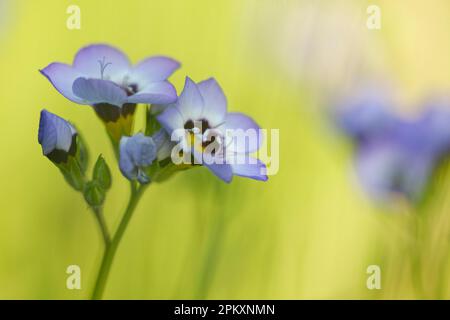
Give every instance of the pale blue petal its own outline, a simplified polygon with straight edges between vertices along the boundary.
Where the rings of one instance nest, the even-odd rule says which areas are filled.
[[[157,152],[157,147],[153,139],[142,134],[141,132],[131,137],[122,137],[119,148],[120,152],[119,167],[124,176],[131,180],[137,180],[143,184],[148,183],[150,180],[143,169],[151,165],[156,158]]]
[[[160,123],[163,128],[171,135],[173,131],[179,129],[183,129],[185,121],[176,105],[169,105],[159,116],[158,114],[157,119]]]
[[[179,98],[177,103],[177,107],[185,120],[186,121],[191,120],[195,121],[201,119],[204,105],[204,102],[200,92],[196,84],[188,77],[186,77],[185,85],[183,90]]]
[[[84,104],[84,101],[73,93],[72,88],[74,82],[77,78],[85,76],[82,73],[74,69],[70,66],[65,64],[59,63],[52,63],[45,68],[40,71],[63,96],[72,101],[79,104]]]
[[[225,119],[225,123],[218,128],[225,134],[227,152],[248,153],[257,151],[260,147],[262,142],[262,136],[259,125],[250,117],[241,113],[228,113]]]
[[[144,167],[149,166],[153,162],[156,157],[157,149],[156,145],[151,137],[146,136],[141,133],[138,133],[129,139],[126,145],[126,151],[131,158],[133,162],[136,166]]]
[[[239,155],[237,157],[239,161],[237,161],[231,164],[233,174],[238,176],[245,177],[261,181],[267,181],[268,179],[267,173],[266,166],[263,162],[258,159],[247,156],[244,157]]]
[[[205,166],[215,175],[222,180],[227,183],[231,182],[233,175],[232,167],[228,164],[218,164],[212,163],[214,164],[208,164],[204,163]]]
[[[42,147],[44,155],[48,155],[50,153],[55,150],[60,150],[68,152],[72,144],[72,138],[74,133],[75,135],[75,130],[67,121],[52,113],[51,113],[44,109],[41,112],[38,137],[38,140]]]
[[[204,103],[204,107],[202,115],[203,118],[207,119],[211,127],[216,127],[224,122],[227,110],[227,100],[221,88],[217,82],[214,78],[210,78],[201,82],[197,85],[200,92],[202,96]]]
[[[446,103],[444,104],[432,104],[418,121],[417,130],[426,136],[426,142],[432,150],[438,154],[450,152],[450,103]]]
[[[137,168],[132,161],[132,160],[130,156],[126,150],[126,146],[128,141],[131,137],[122,137],[120,141],[119,151],[120,151],[119,167],[123,175],[130,180],[135,180],[137,177]]]
[[[126,55],[118,49],[108,45],[102,44],[96,44],[94,45],[90,45],[79,50],[74,58],[73,67],[89,77],[93,78],[111,80],[117,80],[125,76],[128,72],[130,68],[130,63]]]
[[[140,90],[135,94],[128,97],[127,102],[132,103],[159,104],[169,104],[175,102],[177,99],[177,94],[176,90],[172,84],[167,81],[162,81],[160,82],[154,82],[149,84],[141,90]]]
[[[371,196],[378,200],[388,200],[395,194],[401,194],[411,200],[420,200],[426,185],[434,167],[435,161],[428,153],[418,153],[411,149],[407,149],[403,146],[391,141],[383,141],[362,146],[358,153],[356,160],[356,169],[360,180],[367,191]]]
[[[233,173],[231,165],[227,164],[225,160],[220,156],[215,156],[200,152],[193,147],[193,155],[195,159],[196,163],[201,164],[206,167],[215,175],[219,178],[227,183],[231,182],[233,175]]]
[[[153,133],[152,138],[156,146],[158,151],[157,153],[157,157],[158,161],[168,158],[171,154],[172,149],[175,145],[176,144],[172,142],[171,143],[170,138],[165,129],[161,129],[154,134]]]
[[[372,139],[374,136],[383,135],[392,128],[397,125],[397,119],[390,109],[393,108],[385,93],[369,90],[352,97],[341,102],[342,106],[338,109],[341,109],[337,115],[337,123],[348,135],[357,140]]]
[[[84,103],[92,105],[100,103],[106,103],[120,107],[126,102],[127,96],[124,90],[119,86],[113,82],[105,80],[95,79],[78,78],[74,81],[72,89],[75,95],[82,99]]]
[[[161,56],[147,58],[142,61],[135,66],[130,73],[129,78],[130,83],[136,83],[140,87],[145,87],[153,82],[160,82],[165,80],[172,75],[174,71],[180,67],[180,63],[172,58]]]

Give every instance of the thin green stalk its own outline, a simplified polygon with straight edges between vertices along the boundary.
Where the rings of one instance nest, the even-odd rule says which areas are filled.
[[[108,133],[108,137],[110,141],[115,157],[118,162],[119,162],[120,158],[119,147],[119,142],[115,141],[112,136]]]
[[[222,184],[217,184],[216,195],[213,199],[214,202],[219,198],[222,202],[222,204],[217,212],[217,215],[209,232],[209,236],[205,253],[199,273],[199,277],[194,298],[198,300],[206,299],[208,295],[211,283],[217,271],[217,268],[220,260],[222,247],[227,228],[230,222],[230,217],[227,213],[227,193],[224,193]]]
[[[215,222],[211,232],[203,262],[200,272],[200,277],[199,282],[197,287],[195,299],[200,300],[206,299],[209,289],[212,280],[215,274],[219,260],[223,238],[225,232],[225,228],[224,223],[226,223],[223,217],[223,212],[222,214]]]
[[[103,238],[105,246],[107,246],[109,245],[111,240],[107,226],[101,207],[96,207],[98,208],[92,208],[92,209],[94,212],[98,222]]]
[[[446,289],[448,289],[449,280],[447,280],[449,276],[448,269],[449,271],[450,255],[450,231],[447,216],[447,212],[448,204],[446,200],[447,193],[441,193],[441,206],[440,215],[438,219],[438,223],[441,228],[441,237],[439,237],[439,242],[443,247],[443,251],[442,256],[440,260],[438,258],[438,274],[436,288],[436,299],[441,300],[445,300]],[[448,181],[450,173],[450,168],[448,164],[444,168],[441,175],[437,176],[441,178],[441,183],[440,187],[444,190],[448,189],[449,185]],[[440,253],[442,250],[435,250]]]
[[[142,186],[138,187],[133,183],[131,183],[131,192],[129,201],[127,207],[120,223],[110,243],[106,245],[99,271],[96,280],[95,285],[92,296],[92,299],[101,299],[105,288],[110,270],[118,247],[127,227],[130,220],[137,205],[146,186]]]
[[[450,236],[448,236],[448,238],[446,242],[445,243],[445,252],[441,261],[441,264],[439,269],[439,273],[440,277],[438,280],[437,288],[436,297],[439,300],[444,300],[445,298],[445,290],[447,289],[449,281],[448,283],[447,279],[448,275],[447,275],[449,268],[448,269],[450,254]]]
[[[423,285],[423,264],[422,257],[423,243],[422,245],[423,237],[424,219],[420,216],[421,212],[417,212],[412,217],[413,221],[412,228],[413,230],[414,240],[411,247],[411,257],[412,277],[413,283],[417,294],[420,299],[424,299],[426,296],[425,289]]]

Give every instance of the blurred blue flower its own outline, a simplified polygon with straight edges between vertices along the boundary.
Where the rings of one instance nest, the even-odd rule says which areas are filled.
[[[66,162],[69,155],[75,155],[76,151],[76,135],[77,133],[74,127],[68,122],[62,118],[45,110],[41,110],[38,137],[38,141],[42,147],[43,154],[53,162],[57,163]]]
[[[396,125],[397,120],[389,109],[392,108],[392,104],[385,94],[379,91],[367,89],[351,97],[343,100],[342,105],[338,106],[339,113],[337,118],[339,126],[351,137],[360,142],[364,140],[372,139],[376,135],[380,134]]]
[[[418,118],[411,120],[400,118],[388,110],[386,104],[379,103],[379,99],[375,97],[362,103],[358,103],[341,114],[338,121],[342,128],[354,141],[356,145],[356,171],[363,185],[372,197],[378,200],[389,200],[395,195],[401,195],[413,202],[421,200],[431,176],[440,162],[450,152],[450,106],[442,103],[434,104],[427,104],[425,110]]]
[[[150,179],[146,172],[146,168],[150,166],[157,157],[158,148],[153,138],[146,136],[141,133],[139,133],[131,137],[122,137],[120,141],[120,153],[119,166],[123,175],[130,180],[137,180],[142,184],[146,184],[150,182]]]
[[[240,113],[227,113],[227,100],[221,88],[214,78],[210,78],[197,84],[187,77],[184,88],[177,102],[167,107],[157,118],[165,130],[173,137],[181,141],[182,152],[190,156],[191,162],[204,165],[218,177],[226,182],[230,182],[234,174],[258,180],[266,181],[265,164],[249,155],[259,149],[261,142],[259,132],[260,128],[252,118]],[[253,133],[253,139],[245,140],[229,134],[239,130]],[[195,141],[201,142],[195,146]]]
[[[155,103],[166,104],[174,102],[177,98],[176,90],[166,79],[180,66],[179,62],[167,57],[159,56],[147,58],[133,67],[126,55],[116,48],[103,44],[95,44],[80,49],[75,56],[72,66],[58,62],[52,63],[40,71],[62,95],[74,102],[87,105],[106,104],[121,107],[125,104],[133,104],[142,103],[151,104]]]

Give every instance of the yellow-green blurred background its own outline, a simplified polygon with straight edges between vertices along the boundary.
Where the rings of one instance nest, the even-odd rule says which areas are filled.
[[[186,74],[199,81],[214,75],[226,92],[230,110],[248,113],[265,129],[280,128],[280,171],[265,183],[237,178],[228,186],[202,168],[179,174],[164,184],[151,186],[140,203],[118,251],[104,298],[157,299],[298,299],[313,298],[356,299],[450,297],[449,272],[444,258],[447,251],[450,216],[449,187],[443,180],[432,198],[436,200],[430,208],[429,239],[422,245],[424,294],[419,296],[410,279],[407,233],[409,224],[403,208],[379,209],[360,188],[351,171],[351,147],[328,126],[326,96],[337,93],[364,77],[386,77],[399,85],[399,94],[407,112],[415,111],[415,103],[430,93],[450,87],[450,3],[446,0],[325,1],[275,0],[70,0],[0,0],[0,143],[1,147],[0,168],[0,299],[79,299],[88,298],[100,260],[102,245],[95,221],[80,195],[71,190],[58,171],[42,154],[37,139],[39,112],[44,108],[74,122],[87,140],[92,159],[101,152],[113,168],[114,185],[108,196],[104,214],[111,229],[117,225],[128,198],[128,185],[117,168],[106,133],[90,107],[76,105],[60,95],[37,70],[54,61],[70,63],[79,47],[98,42],[110,43],[124,50],[133,62],[155,54],[169,55],[182,62],[182,67],[171,79],[180,93]],[[82,274],[82,290],[66,290],[66,267],[72,264],[80,265]],[[375,264],[382,268],[382,290],[367,290],[366,267]],[[382,13],[382,30],[369,30],[366,26],[368,4],[378,4]],[[81,30],[68,30],[66,8],[73,3],[81,8]],[[142,119],[136,123],[136,130],[142,127]]]

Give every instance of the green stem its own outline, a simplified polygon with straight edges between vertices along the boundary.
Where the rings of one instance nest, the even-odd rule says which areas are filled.
[[[105,246],[107,246],[109,245],[111,240],[110,237],[109,232],[107,227],[106,222],[103,215],[102,208],[100,207],[96,207],[98,208],[92,208],[94,212],[98,222],[103,238]]]
[[[214,227],[212,228],[210,238],[208,241],[207,248],[201,269],[200,273],[200,277],[198,285],[196,289],[196,294],[194,299],[199,300],[203,300],[207,298],[208,293],[211,282],[215,274],[219,260],[224,233],[225,231],[224,220],[221,216],[215,223]]]
[[[412,218],[413,220],[413,230],[414,240],[412,244],[411,253],[412,278],[416,293],[421,300],[426,297],[425,289],[423,285],[423,272],[422,249],[423,249],[422,242],[423,238],[422,236],[424,224],[424,219],[420,216],[421,212],[417,212]]]
[[[119,142],[115,141],[113,137],[108,133],[108,137],[110,141],[115,157],[118,162],[120,160],[119,147]]]
[[[440,263],[440,273],[439,271],[440,278],[438,278],[437,292],[436,297],[439,300],[444,300],[445,298],[445,291],[447,287],[449,282],[445,279],[447,279],[447,271],[449,270],[448,266],[450,258],[450,245],[449,247],[450,239],[450,235],[445,243],[445,252],[442,259]]]
[[[220,208],[214,221],[210,231],[205,254],[199,274],[199,281],[195,293],[194,299],[199,300],[206,299],[210,290],[211,283],[217,271],[217,269],[221,255],[221,251],[224,239],[229,223],[230,223],[229,216],[226,216],[227,210],[226,203],[227,199],[226,198],[227,194],[223,192],[222,185],[217,183],[216,195],[224,202]]]
[[[134,183],[131,183],[131,193],[129,201],[127,207],[120,223],[117,230],[109,244],[105,246],[105,249],[100,267],[93,292],[92,299],[101,299],[105,288],[110,270],[112,264],[118,247],[138,202],[146,187],[144,186],[136,187]]]

